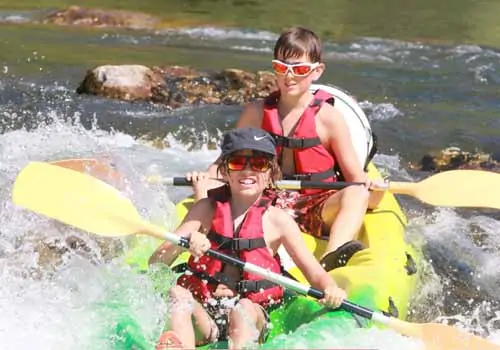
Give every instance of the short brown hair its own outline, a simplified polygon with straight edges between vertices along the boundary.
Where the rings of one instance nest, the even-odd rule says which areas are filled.
[[[274,49],[274,59],[286,59],[294,57],[299,57],[305,55],[309,58],[312,63],[321,62],[322,51],[321,42],[317,35],[312,31],[303,27],[297,26],[288,29],[281,34],[276,43]]]

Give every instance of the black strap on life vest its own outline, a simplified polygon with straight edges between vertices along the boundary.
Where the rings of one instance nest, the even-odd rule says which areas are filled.
[[[223,236],[214,231],[210,231],[207,235],[207,238],[212,241],[219,245],[218,249],[233,250],[233,251],[250,250],[266,247],[266,243],[263,237],[257,238],[251,238],[247,239],[243,238],[231,238]]]
[[[278,147],[281,147],[293,149],[305,149],[313,147],[321,144],[319,137],[311,138],[297,138],[287,137],[279,135],[272,133],[270,133],[274,139]]]
[[[277,146],[290,149],[297,149],[301,150],[321,145],[321,141],[319,137],[307,138],[298,138],[282,136],[274,133],[270,133],[274,139]],[[309,181],[321,181],[325,179],[333,177],[336,178],[337,173],[334,168],[320,172],[314,173],[305,173],[289,175],[283,175],[283,180]],[[311,102],[310,107],[318,107],[325,102],[330,103],[333,107],[335,99],[332,97],[324,101],[323,99],[316,98]],[[273,96],[273,100],[269,100],[265,103],[271,105],[277,103],[277,97]]]
[[[215,231],[211,230],[207,234],[207,238],[211,241],[219,245],[218,249],[222,249],[235,251],[250,250],[266,247],[267,245],[263,237],[255,238],[247,238],[227,237]],[[270,194],[267,190],[256,205],[256,207],[265,208],[272,204],[273,198]],[[226,188],[218,191],[226,191],[228,187]]]
[[[218,285],[219,284],[223,284],[227,286],[231,289],[239,293],[248,293],[257,292],[261,290],[265,290],[277,286],[276,284],[267,280],[242,280],[238,281],[231,279],[225,274],[220,272],[215,274],[213,277],[204,272],[194,271],[190,270],[187,263],[183,263],[171,268],[176,273],[183,273],[186,271],[190,271],[190,273],[198,278],[203,281],[207,281],[207,283]]]
[[[295,149],[304,149],[313,147],[321,144],[321,140],[317,137],[311,138],[300,138],[288,137],[271,133],[271,134],[275,140],[277,146],[286,148]],[[324,100],[316,98],[311,102],[310,107],[319,107],[323,102],[327,102],[334,106],[334,99],[333,97],[327,100]],[[275,97],[271,104],[277,104],[277,99]]]

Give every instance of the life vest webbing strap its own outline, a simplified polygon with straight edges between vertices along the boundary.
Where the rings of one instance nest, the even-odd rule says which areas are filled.
[[[218,249],[233,250],[233,251],[250,250],[266,247],[266,243],[263,237],[257,238],[231,238],[223,236],[214,231],[210,231],[207,235],[207,237],[210,241],[214,242],[219,245]]]
[[[265,290],[277,286],[276,284],[267,280],[242,280],[238,281],[228,278],[226,274],[221,273],[217,273],[213,276],[207,275],[209,274],[203,272],[195,271],[190,270],[193,276],[195,276],[201,280],[214,285],[223,284],[229,288],[239,293],[247,293],[258,292],[261,290]]]
[[[321,144],[321,140],[317,137],[311,138],[296,138],[286,137],[279,135],[275,134],[271,134],[275,140],[278,147],[281,147],[293,149],[302,149],[311,148],[317,146]]]

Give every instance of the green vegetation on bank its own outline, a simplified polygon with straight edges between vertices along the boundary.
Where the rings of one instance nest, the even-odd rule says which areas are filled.
[[[310,27],[325,37],[333,37],[337,40],[354,36],[365,36],[397,39],[479,44],[500,45],[500,22],[496,21],[500,13],[500,3],[496,0],[445,0],[441,1],[429,0],[421,0],[417,2],[402,2],[394,0],[316,0],[307,2],[302,0],[148,0],[141,1],[130,0],[86,0],[85,7],[128,10],[145,12],[159,17],[167,23],[194,23],[232,26],[265,30],[278,32],[285,27],[298,24]],[[62,9],[77,3],[67,0],[28,0],[20,2],[0,0],[0,10]]]

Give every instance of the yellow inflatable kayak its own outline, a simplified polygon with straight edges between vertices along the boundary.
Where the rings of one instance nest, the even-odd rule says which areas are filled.
[[[394,195],[387,191],[377,210],[367,212],[358,238],[367,248],[355,253],[345,266],[329,271],[330,276],[342,287],[346,289],[349,301],[403,319],[407,316],[409,303],[417,284],[418,273],[418,257],[416,251],[405,241],[405,231],[407,220]],[[314,340],[323,332],[333,333],[341,337],[348,327],[366,326],[367,322],[345,311],[324,312],[314,299],[307,297],[297,297],[270,314],[273,330],[263,348],[284,348],[280,335],[296,332],[302,324],[311,324],[305,335],[298,335],[299,338],[305,338],[308,344],[315,344]],[[367,117],[353,98],[342,90],[334,86],[314,85],[312,89],[323,89],[331,93],[335,98],[335,107],[341,110],[347,122],[360,162],[367,164],[366,169],[370,178],[375,179],[382,177],[371,161],[375,141]],[[147,259],[160,242],[150,238],[141,238],[132,244],[127,259],[129,264],[143,270],[147,269]],[[297,280],[307,285],[305,278],[284,250],[279,250],[280,257],[286,271]],[[303,233],[307,246],[319,260],[327,242]],[[193,198],[188,198],[175,205],[180,220],[184,217],[193,202]],[[129,331],[123,333],[128,344],[139,344],[141,332],[132,332],[127,325]],[[173,266],[187,261],[189,254],[185,252],[174,262]],[[206,348],[225,348],[226,344],[210,344]]]
[[[336,281],[348,291],[349,295],[360,299],[365,306],[380,310],[404,319],[407,314],[408,304],[412,293],[416,285],[418,260],[416,252],[405,240],[406,218],[395,197],[387,191],[378,209],[368,212],[365,217],[363,226],[358,239],[368,248],[360,251],[351,258],[346,266],[332,270],[330,274]],[[371,161],[376,141],[367,117],[357,102],[352,96],[336,86],[328,85],[312,85],[311,90],[323,89],[335,97],[334,106],[341,111],[347,123],[359,161],[363,164],[367,163],[366,169],[370,178],[375,179],[382,177]],[[143,242],[132,246],[136,247],[129,255],[129,263],[133,265],[144,265],[145,258],[138,259],[139,255],[143,257],[153,251],[157,242]],[[309,248],[318,259],[323,252],[326,242],[308,235],[304,235]],[[286,270],[299,281],[305,282],[305,278],[285,254],[280,254]],[[184,217],[192,200],[188,198],[177,204],[176,209],[180,220]],[[188,256],[182,256],[180,260],[185,261]],[[137,249],[145,251],[139,253]]]

